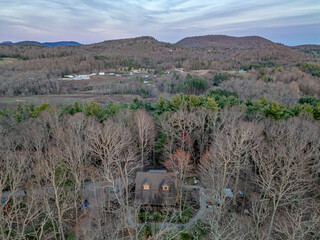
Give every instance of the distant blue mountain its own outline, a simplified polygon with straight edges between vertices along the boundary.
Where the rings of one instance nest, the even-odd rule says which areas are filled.
[[[10,41],[3,41],[5,42],[1,42],[0,44],[5,45],[21,45],[38,46],[56,47],[61,46],[76,46],[81,45],[80,43],[73,41],[68,41],[50,42],[46,42],[42,43],[34,41],[23,41],[14,43]]]
[[[10,41],[6,41],[1,43],[0,44],[5,45],[32,45],[32,46],[36,45],[40,46],[43,45],[39,42],[33,41],[23,41],[14,43]]]
[[[0,44],[5,45],[10,45],[14,44],[10,41],[3,41],[5,42],[1,42]]]
[[[24,45],[35,46],[39,46],[43,45],[39,42],[35,41],[20,41],[22,42],[12,43],[12,45]]]
[[[81,45],[80,43],[73,41],[61,41],[57,42],[45,42],[41,44],[49,47],[65,46],[76,46]]]

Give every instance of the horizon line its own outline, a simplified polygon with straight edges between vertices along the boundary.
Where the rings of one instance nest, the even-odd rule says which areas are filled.
[[[100,40],[93,42],[81,42],[77,40],[48,40],[44,41],[34,40],[21,40],[17,41],[5,40],[0,40],[0,44],[5,45],[1,43],[9,42],[14,44],[22,42],[35,42],[43,44],[43,43],[47,43],[68,42],[75,42],[80,44],[81,45],[87,45],[96,44],[108,41],[113,41],[131,39],[147,37],[151,37],[157,41],[166,43],[175,44],[180,41],[187,38],[199,37],[214,36],[222,36],[238,38],[247,37],[259,37],[270,41],[276,44],[280,44],[293,47],[293,46],[310,45],[320,45],[320,43],[306,43],[294,45],[282,43],[283,42],[275,42],[272,40],[268,38],[258,35],[240,35],[234,36],[236,35],[216,34],[206,34],[204,35],[200,35],[186,36],[175,42],[168,41],[159,39],[150,35],[140,35],[132,37],[116,38],[112,38],[99,41]]]

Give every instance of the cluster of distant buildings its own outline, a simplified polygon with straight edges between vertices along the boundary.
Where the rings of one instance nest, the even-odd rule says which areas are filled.
[[[105,72],[101,72],[97,73],[99,74],[95,73],[80,75],[65,75],[59,80],[89,80],[91,76],[95,76],[99,75],[100,76],[104,76],[105,74]]]
[[[86,74],[78,75],[65,75],[61,78],[58,80],[88,80],[93,76],[103,76],[107,75],[114,76],[120,76],[120,74],[116,74],[112,72],[110,73],[101,72],[97,73]],[[138,70],[133,70],[128,74],[121,74],[121,76],[132,76],[134,74],[138,74],[141,72]]]
[[[88,74],[76,75],[65,75],[61,78],[57,80],[90,80],[90,77],[95,76],[103,76],[107,75],[114,76],[131,76],[134,74],[138,74],[142,73],[139,68],[139,70],[133,70],[131,71],[127,74],[116,74],[112,72],[110,73],[101,72]],[[145,78],[144,82],[145,84],[149,83],[149,78],[156,77],[158,76],[156,75],[145,75],[144,78]],[[182,68],[176,68],[175,71],[178,72],[184,72],[184,69]],[[165,74],[169,74],[172,72],[168,71],[167,71],[163,73]]]

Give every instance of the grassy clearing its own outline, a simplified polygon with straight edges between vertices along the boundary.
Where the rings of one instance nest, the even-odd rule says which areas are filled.
[[[227,73],[231,73],[236,74],[234,73],[244,74],[248,72],[246,71],[238,71],[232,70],[234,71],[226,71]]]
[[[0,58],[0,65],[3,65],[12,63],[14,60],[11,58]]]

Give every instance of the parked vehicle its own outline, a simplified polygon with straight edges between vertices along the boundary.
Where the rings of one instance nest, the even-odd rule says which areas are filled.
[[[85,200],[83,204],[80,205],[78,209],[81,210],[88,207],[90,204],[88,200]]]

